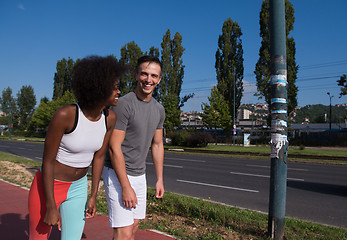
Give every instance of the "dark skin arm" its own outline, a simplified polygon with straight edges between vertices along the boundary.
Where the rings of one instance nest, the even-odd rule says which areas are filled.
[[[91,196],[88,203],[88,207],[86,211],[86,216],[87,218],[91,218],[95,216],[96,210],[96,199],[100,180],[103,168],[104,162],[105,153],[108,148],[108,144],[112,134],[116,121],[116,115],[113,111],[109,111],[109,115],[107,118],[107,131],[104,140],[103,145],[94,155],[92,166],[92,179]]]
[[[58,109],[55,113],[49,125],[47,133],[46,138],[42,163],[42,175],[43,187],[45,195],[46,203],[46,212],[44,220],[45,223],[51,226],[57,225],[60,230],[61,224],[61,220],[60,215],[57,209],[54,196],[54,182],[55,172],[59,169],[55,168],[56,162],[56,157],[60,142],[62,137],[64,133],[72,129],[74,122],[74,116],[75,106],[65,106],[65,107]]]

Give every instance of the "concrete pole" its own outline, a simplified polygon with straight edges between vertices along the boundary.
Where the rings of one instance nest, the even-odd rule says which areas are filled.
[[[285,212],[286,198],[287,170],[287,152],[288,148],[287,133],[287,74],[286,49],[285,0],[270,0],[270,44],[271,66],[271,76],[270,80],[271,88],[271,103],[270,107],[271,111],[271,165],[270,188],[269,210],[268,221],[268,229],[271,239],[284,239]]]

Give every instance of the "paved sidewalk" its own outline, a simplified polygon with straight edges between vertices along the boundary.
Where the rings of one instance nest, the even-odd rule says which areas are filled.
[[[9,240],[23,240],[28,239],[28,211],[27,206],[28,190],[0,180],[0,239]],[[86,239],[93,240],[105,240],[112,238],[112,229],[109,227],[108,218],[104,216],[96,216],[95,218],[86,220],[86,223],[82,237],[82,240]],[[173,240],[174,238],[155,232],[147,230],[139,230],[136,236],[136,240]],[[60,234],[56,227],[54,228],[50,237],[50,240],[60,240]]]

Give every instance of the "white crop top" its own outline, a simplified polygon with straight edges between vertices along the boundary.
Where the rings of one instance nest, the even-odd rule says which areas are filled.
[[[105,134],[107,129],[106,122],[105,114],[102,114],[99,120],[94,122],[87,119],[81,110],[77,103],[76,105],[76,112],[75,125],[71,132],[64,134],[61,140],[59,148],[57,153],[56,160],[61,163],[71,167],[80,168],[84,168],[90,166],[93,159],[94,153],[99,150],[102,146]]]

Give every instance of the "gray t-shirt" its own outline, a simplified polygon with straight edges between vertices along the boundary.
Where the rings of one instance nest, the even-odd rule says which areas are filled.
[[[146,166],[146,158],[156,129],[163,129],[163,126],[165,118],[165,111],[162,105],[160,104],[153,98],[148,102],[143,101],[137,97],[133,91],[118,99],[117,107],[111,107],[111,109],[115,111],[117,115],[117,121],[114,129],[125,131],[125,138],[121,146],[125,161],[127,174],[133,176],[137,176],[145,174]],[[109,155],[107,150],[105,161],[105,166],[112,168]]]

